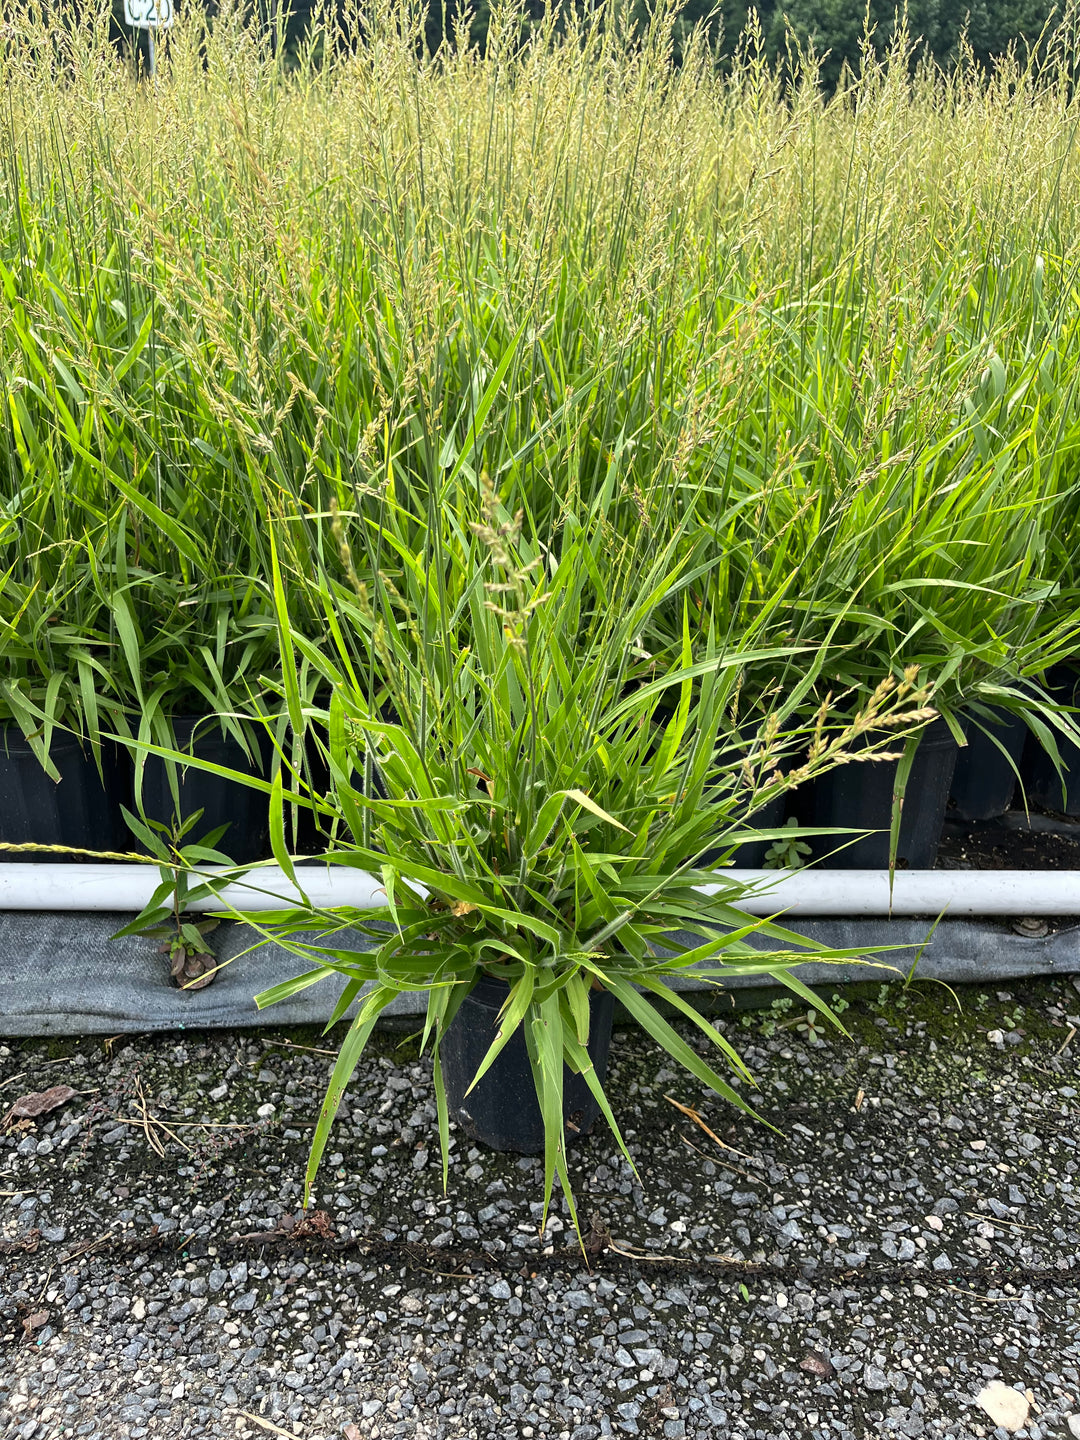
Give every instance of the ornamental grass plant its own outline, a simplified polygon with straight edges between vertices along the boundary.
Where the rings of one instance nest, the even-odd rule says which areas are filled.
[[[700,960],[715,980],[749,965],[789,977],[790,952],[754,949],[793,938],[740,912],[733,874],[705,894],[702,856],[731,853],[759,804],[869,745],[879,755],[940,712],[955,726],[980,705],[1020,710],[1049,749],[1073,723],[1039,688],[1048,666],[1078,652],[1077,350],[1080,193],[1073,28],[1064,23],[1039,62],[914,68],[907,34],[824,98],[813,54],[771,68],[752,25],[723,72],[698,36],[671,62],[672,8],[631,33],[617,5],[525,26],[517,4],[495,6],[483,56],[459,39],[427,56],[419,10],[381,0],[348,17],[349,45],[338,45],[329,14],[289,65],[236,4],[186,9],[162,45],[153,86],[111,48],[105,16],[65,16],[16,0],[0,32],[0,717],[33,738],[46,764],[52,727],[168,749],[168,718],[194,708],[268,725],[277,756],[266,789],[276,856],[290,870],[290,810],[318,817],[335,862],[376,868],[388,892],[382,916],[279,914],[272,931],[315,963],[299,984],[344,971],[341,1012],[371,983],[340,1059],[312,1153],[312,1175],[343,1086],[377,1014],[400,988],[429,992],[425,1038],[434,1050],[477,969],[501,969],[512,987],[503,1031],[523,1025],[547,1128],[546,1189],[568,1184],[558,1102],[563,1062],[584,1071],[582,1001],[594,981],[612,991],[701,1081],[742,1100],[650,1004],[673,1003],[736,1071],[739,1059],[668,990],[670,974]],[[340,925],[365,927],[377,947],[361,959],[326,939]]]
[[[357,1007],[337,1059],[314,1135],[306,1180],[309,1194],[340,1102],[380,1013],[405,991],[427,995],[421,1046],[432,1054],[445,1185],[450,1161],[450,1118],[439,1051],[464,999],[484,974],[506,983],[506,999],[474,1086],[519,1029],[523,1032],[545,1134],[545,1215],[557,1177],[576,1228],[563,1111],[564,1068],[584,1078],[628,1163],[634,1164],[589,1053],[591,989],[604,989],[697,1080],[743,1110],[754,1109],[715,1065],[752,1080],[738,1053],[672,984],[689,968],[707,985],[761,972],[817,1005],[791,967],[806,959],[850,962],[876,950],[833,950],[739,909],[752,881],[702,864],[718,844],[723,859],[745,838],[745,817],[770,799],[848,759],[848,747],[909,733],[935,714],[912,672],[898,683],[888,675],[840,733],[827,739],[828,706],[807,725],[799,722],[823,656],[805,656],[803,680],[791,695],[775,698],[752,758],[734,752],[731,718],[745,667],[784,656],[725,644],[712,626],[694,640],[679,526],[657,547],[651,513],[614,556],[604,513],[566,514],[554,547],[535,545],[483,476],[478,504],[460,520],[434,498],[424,514],[410,513],[387,495],[367,497],[359,531],[367,550],[366,581],[341,525],[336,527],[348,582],[318,582],[333,647],[320,652],[291,627],[288,586],[274,569],[285,699],[293,731],[318,734],[330,783],[314,792],[285,760],[268,787],[275,858],[301,896],[278,911],[236,914],[308,964],[302,974],[257,997],[267,1007],[323,979],[340,982],[329,1029]],[[288,803],[315,808],[331,826],[330,865],[362,868],[379,877],[386,902],[371,911],[314,904],[285,844]],[[638,639],[660,604],[683,609],[682,652],[662,664],[642,657]],[[329,706],[305,708],[296,676],[300,656],[321,672]],[[663,1007],[694,1024],[706,1044],[695,1049],[665,1018]]]

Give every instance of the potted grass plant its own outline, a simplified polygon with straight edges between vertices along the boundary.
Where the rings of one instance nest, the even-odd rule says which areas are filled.
[[[785,325],[746,332],[742,374],[725,352],[712,393],[744,391],[742,414],[767,417],[761,425],[723,432],[724,494],[745,476],[753,496],[736,517],[703,515],[702,533],[713,562],[701,585],[723,594],[739,625],[766,613],[776,639],[831,649],[820,694],[848,695],[854,713],[884,675],[916,665],[943,718],[897,762],[835,769],[795,803],[800,815],[877,829],[880,837],[839,851],[826,863],[878,865],[888,853],[892,819],[903,809],[904,848],[914,864],[932,864],[955,764],[961,768],[955,793],[965,813],[992,813],[1010,795],[1025,726],[1052,775],[1060,775],[1055,736],[1071,731],[1060,698],[1035,684],[1075,626],[1077,609],[1069,581],[1074,545],[1076,421],[1068,374],[1075,345],[1075,313],[1033,247],[1018,247],[1001,269],[956,272],[915,314],[899,298],[903,268],[878,271],[860,236],[843,252],[844,294],[834,292],[827,322],[809,290],[785,312]],[[748,675],[748,692],[786,684],[794,659],[765,662]],[[984,322],[1005,298],[1016,320]],[[967,739],[978,754],[972,767],[962,763]],[[896,318],[867,325],[869,312]]]
[[[1025,737],[1020,766],[1026,801],[1073,817],[1080,816],[1080,730],[1076,727],[1080,706],[1080,486],[1075,479],[1058,514],[1046,568],[1056,583],[1044,628],[1048,637],[1040,655],[1039,674],[1051,717],[1060,720],[1068,716],[1069,727],[1057,724],[1058,736],[1049,737],[1034,729]],[[1060,439],[1054,458],[1056,466],[1069,477],[1075,476],[1080,429],[1075,424]]]
[[[687,618],[679,651],[642,669],[634,645],[655,606],[680,589],[679,534],[647,555],[645,535],[612,560],[609,532],[566,525],[556,553],[527,541],[490,489],[475,520],[442,519],[436,505],[406,526],[400,505],[386,505],[360,531],[366,563],[345,565],[352,586],[319,580],[333,647],[320,654],[289,625],[287,587],[275,563],[274,577],[287,705],[295,731],[315,724],[331,781],[325,793],[311,794],[284,762],[268,790],[275,857],[302,893],[304,874],[285,847],[285,806],[292,800],[335,819],[342,838],[329,863],[366,869],[381,880],[386,902],[375,911],[326,910],[306,901],[242,918],[307,963],[303,973],[257,998],[266,1007],[328,976],[341,986],[331,1026],[358,1007],[336,1060],[306,1171],[309,1192],[338,1106],[379,1015],[404,991],[427,994],[422,1043],[432,1056],[444,1179],[448,1172],[451,1120],[489,1143],[544,1151],[546,1210],[557,1177],[573,1215],[566,1143],[601,1118],[630,1159],[602,1080],[612,1005],[617,1003],[700,1082],[745,1111],[752,1107],[722,1071],[749,1078],[737,1051],[682,996],[674,983],[689,969],[711,983],[751,972],[764,972],[818,1006],[790,969],[800,958],[849,959],[863,951],[828,951],[738,907],[747,885],[735,871],[701,869],[700,856],[718,846],[729,855],[745,837],[743,818],[786,789],[838,762],[843,743],[823,739],[824,712],[807,728],[789,722],[800,701],[773,709],[751,754],[732,761],[729,709],[749,655],[705,641],[695,652]],[[886,680],[857,731],[883,721],[900,733],[927,718],[925,692]],[[295,668],[300,655],[323,673],[331,697],[326,709],[302,706]],[[694,1026],[696,1046],[674,1027],[665,1009]],[[370,948],[360,952],[337,938],[359,930]],[[657,722],[658,699],[675,701]]]
[[[40,500],[36,495],[18,515],[18,524],[0,525],[0,841],[5,859],[40,860],[40,847],[54,847],[60,860],[64,850],[116,850],[124,834],[120,807],[128,797],[118,749],[105,735],[122,717],[123,707],[109,667],[110,642],[104,615],[85,583],[88,569],[84,547],[71,543],[40,546]]]
[[[764,593],[758,603],[776,608],[777,623],[796,638],[831,650],[814,703],[824,688],[846,697],[852,714],[863,704],[882,673],[902,674],[912,666],[933,688],[936,718],[885,764],[840,766],[812,782],[793,803],[801,820],[815,828],[846,826],[871,833],[838,847],[822,836],[814,851],[828,866],[876,868],[899,864],[921,869],[933,866],[951,793],[959,793],[964,813],[999,814],[1011,795],[1018,746],[1027,728],[1046,752],[1048,770],[1059,770],[1054,732],[1071,737],[1072,723],[1060,702],[1035,677],[1062,642],[1046,611],[1054,589],[1039,563],[1055,516],[1055,490],[1034,465],[1018,465],[1013,454],[980,457],[973,428],[925,446],[906,464],[837,489],[828,522],[804,534],[804,549],[783,559],[806,579],[806,588],[779,606]],[[766,552],[784,530],[779,519],[764,528]],[[955,769],[971,740],[975,754],[954,785]],[[776,671],[770,664],[762,683],[776,683]],[[842,707],[837,704],[833,723],[842,723]]]
[[[133,721],[123,737],[129,743],[131,803],[143,822],[164,833],[183,826],[192,843],[216,843],[241,865],[265,858],[270,853],[265,804],[258,803],[255,792],[220,774],[223,769],[253,778],[267,777],[273,747],[263,720],[262,692],[276,657],[275,621],[264,584],[235,574],[184,579],[163,567],[127,576],[106,588],[104,596],[118,640],[115,667]],[[209,832],[217,832],[216,842],[206,841]],[[132,832],[141,846],[145,834]]]

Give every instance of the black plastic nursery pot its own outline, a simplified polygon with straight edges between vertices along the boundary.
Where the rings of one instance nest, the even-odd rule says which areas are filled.
[[[888,868],[893,794],[899,760],[885,761],[850,761],[812,781],[805,798],[800,794],[800,821],[810,827],[840,827],[856,831],[876,831],[850,842],[840,835],[814,837],[808,841],[825,868],[880,869]],[[922,732],[903,800],[896,864],[899,868],[932,869],[941,839],[958,747],[944,719],[937,719]]]
[[[966,726],[968,744],[959,749],[952,781],[949,808],[949,817],[967,821],[989,820],[1004,814],[1011,806],[1028,729],[1022,719],[1007,710],[995,709],[993,721],[980,716],[977,724],[973,717]]]
[[[737,828],[743,830],[763,830],[780,828],[784,822],[787,796],[780,794],[763,806],[751,813]],[[767,839],[747,841],[739,845],[727,863],[733,869],[763,868],[766,855],[773,842]],[[699,862],[702,867],[707,867],[716,863],[723,851],[718,849],[707,852]]]
[[[740,822],[731,824],[731,828],[745,831],[777,829],[784,824],[788,795],[781,793],[765,804],[747,814]],[[752,758],[761,721],[751,720],[742,723],[737,730],[737,740],[731,747],[721,750],[720,762],[740,766],[748,753]],[[739,845],[727,862],[733,869],[763,868],[766,855],[773,842],[765,840],[749,840]],[[703,854],[699,863],[703,867],[713,866],[724,852],[719,848]]]
[[[298,807],[295,836],[290,808],[286,805],[286,844],[295,847],[296,853],[307,856],[323,854],[329,847],[329,835],[324,833],[322,820],[310,808]],[[303,759],[304,784],[310,786],[313,796],[325,796],[331,789],[331,778],[329,766],[315,736],[309,733],[304,736]],[[297,784],[292,776],[283,771],[283,780],[287,789]],[[318,727],[318,739],[325,743],[327,737],[325,727]]]
[[[101,751],[102,774],[98,770],[91,745],[71,734],[53,734],[49,754],[60,775],[59,783],[49,777],[17,725],[0,725],[0,842],[17,845],[29,844],[65,846],[92,851],[129,849],[120,807],[129,798],[116,750],[105,742]],[[0,862],[61,862],[89,858],[52,853],[3,851]]]
[[[469,1137],[499,1151],[538,1155],[544,1151],[544,1129],[522,1027],[513,1035],[471,1094],[465,1094],[495,1036],[499,1012],[508,995],[508,983],[483,974],[460,1008],[439,1049],[449,1111]],[[590,1132],[601,1113],[584,1079],[564,1067],[563,1110],[567,1142]],[[606,1073],[615,997],[605,990],[591,990],[590,995],[590,1027],[588,1048],[596,1074],[602,1084]]]
[[[1064,772],[1063,780],[1058,774],[1051,760],[1034,735],[1028,734],[1023,756],[1022,776],[1028,803],[1044,809],[1060,812],[1073,817],[1080,817],[1080,747],[1061,737],[1056,737]],[[1050,670],[1046,677],[1046,689],[1055,700],[1062,704],[1074,706],[1080,704],[1080,665],[1063,665]]]
[[[184,838],[184,843],[194,843],[221,824],[229,826],[216,847],[238,864],[247,864],[271,856],[269,833],[269,798],[265,793],[193,766],[179,768],[178,783],[180,804],[178,818],[182,820],[199,810],[204,811],[197,827]],[[221,730],[216,716],[183,716],[172,719],[177,750],[243,774],[269,779],[270,745],[265,733],[258,733],[258,758],[254,764],[238,741]],[[146,761],[141,794],[146,818],[171,826],[176,809],[168,780],[169,762],[151,754]]]
[[[304,738],[304,769],[305,783],[317,799],[332,795],[333,787],[330,767],[322,747],[328,745],[329,735],[324,725],[314,725]],[[330,847],[332,816],[318,815],[310,808],[299,807],[295,839],[297,853],[306,856],[324,855]],[[355,790],[363,794],[365,789],[364,758],[362,751],[355,755],[351,783]],[[370,793],[385,799],[389,797],[377,765],[372,765]],[[396,724],[397,718],[391,707],[384,706],[381,712],[383,721]],[[286,842],[292,845],[293,833],[287,808],[286,821]],[[287,786],[291,777],[285,776]]]

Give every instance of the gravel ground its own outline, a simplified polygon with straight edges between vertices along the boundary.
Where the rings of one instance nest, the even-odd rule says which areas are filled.
[[[1026,1394],[1031,1415],[1021,1437],[1080,1436],[1080,1218],[1077,1069],[1080,998],[1072,982],[1048,981],[1000,992],[964,991],[961,1014],[943,987],[861,994],[843,1014],[853,1040],[823,1036],[793,1010],[731,1016],[717,1022],[741,1049],[760,1085],[756,1104],[780,1134],[724,1108],[632,1029],[616,1031],[609,1086],[643,1181],[640,1187],[601,1133],[575,1148],[575,1183],[592,1254],[584,1264],[561,1206],[539,1237],[539,1164],[455,1143],[446,1198],[441,1191],[430,1070],[411,1041],[383,1031],[357,1075],[320,1176],[314,1217],[297,1224],[305,1152],[330,1061],[317,1034],[276,1031],[16,1042],[0,1048],[0,1111],[22,1094],[65,1083],[78,1092],[60,1108],[0,1138],[0,1435],[24,1437],[259,1436],[468,1437],[727,1436],[748,1437],[1005,1436],[973,1402],[994,1378]],[[665,1099],[698,1109],[714,1136]]]

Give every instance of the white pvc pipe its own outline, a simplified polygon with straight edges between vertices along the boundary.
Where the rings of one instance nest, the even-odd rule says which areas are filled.
[[[98,864],[0,863],[0,910],[140,912],[162,880],[156,864]],[[188,911],[220,911],[231,906],[248,911],[265,911],[295,905],[301,897],[279,867],[275,865],[253,869],[242,882],[221,885],[217,899],[210,897],[187,904]],[[366,873],[349,867],[306,866],[298,870],[305,893],[315,905],[372,908],[385,902],[383,888]],[[208,867],[199,873],[209,879],[222,873],[221,867]],[[197,883],[194,874],[188,883]]]
[[[798,871],[739,870],[738,882],[755,885],[754,893],[738,898],[738,907],[750,914],[822,915],[843,917],[905,915],[995,916],[1080,915],[1080,871],[897,871],[890,903],[888,871],[830,870],[813,867]],[[160,880],[156,865],[0,863],[0,910],[137,912],[143,909]],[[372,908],[385,902],[381,885],[366,873],[347,866],[304,865],[297,872],[308,898],[319,907]],[[277,865],[251,870],[243,882],[223,885],[219,900],[207,899],[188,906],[192,910],[221,910],[231,904],[241,911],[264,911],[294,904],[300,897]]]

